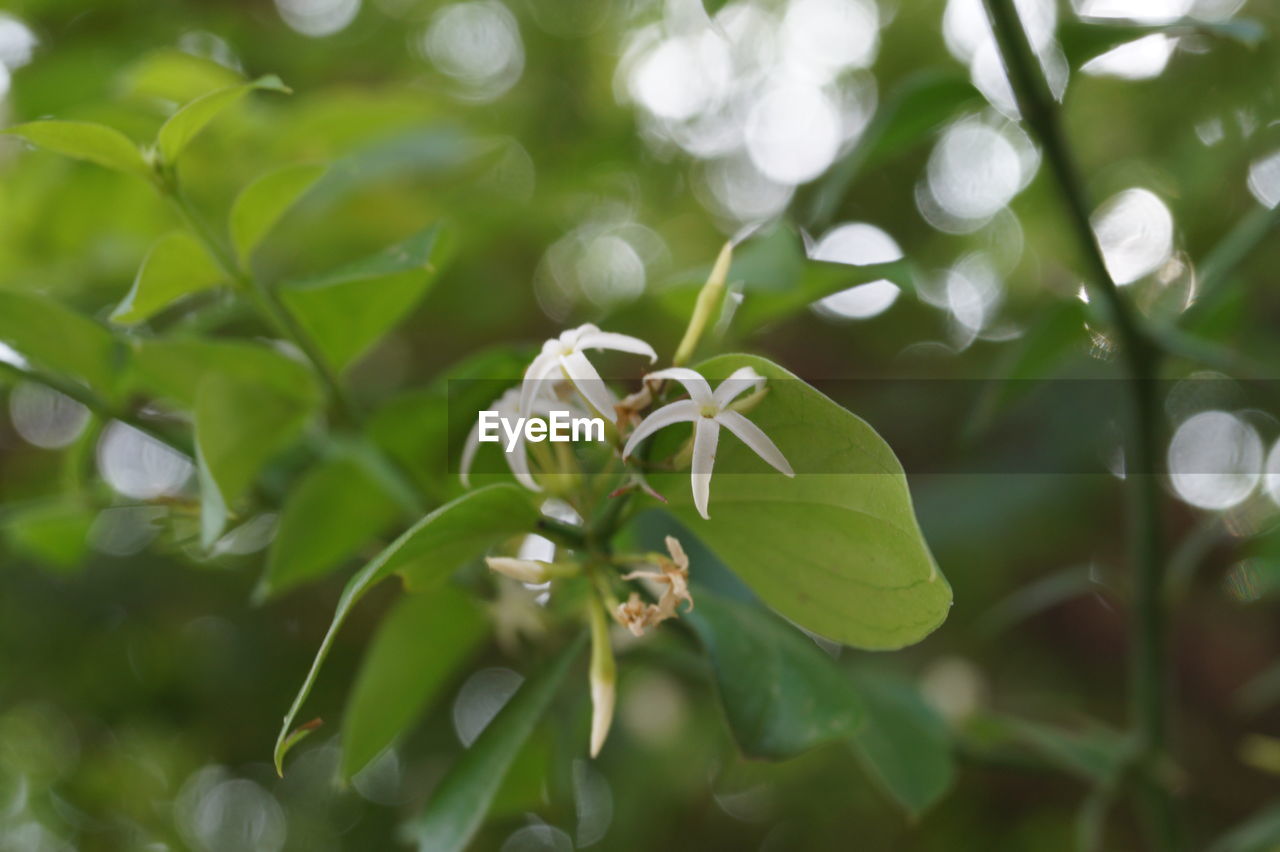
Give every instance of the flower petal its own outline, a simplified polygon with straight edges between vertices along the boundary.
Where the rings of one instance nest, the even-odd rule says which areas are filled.
[[[558,352],[544,345],[543,351],[535,358],[525,372],[520,386],[519,407],[520,412],[529,411],[533,403],[542,388],[542,384],[548,375],[559,367]]]
[[[714,418],[727,428],[770,465],[789,477],[793,477],[794,473],[788,461],[771,439],[757,426],[739,412],[724,409]]]
[[[691,473],[691,483],[695,506],[703,519],[709,519],[707,508],[711,478],[719,435],[720,424],[717,420],[705,417],[699,417],[695,426]]]
[[[672,424],[697,420],[700,416],[700,408],[697,403],[691,400],[680,400],[659,408],[647,416],[630,435],[623,449],[623,458],[629,457],[637,445],[643,440],[658,430]]]
[[[507,464],[515,478],[523,487],[534,492],[542,492],[542,488],[531,475],[523,430],[517,437],[515,443],[510,452],[505,452]]]
[[[593,330],[581,334],[577,340],[575,348],[580,350],[589,349],[599,350],[603,349],[620,351],[634,354],[647,356],[651,363],[657,360],[657,354],[650,344],[641,339],[632,336],[616,333]]]
[[[663,380],[674,380],[683,385],[690,395],[691,399],[700,407],[714,405],[715,401],[710,386],[704,377],[692,369],[680,367],[671,367],[645,375],[645,382],[656,379]]]
[[[593,365],[581,352],[575,351],[559,357],[559,365],[575,388],[592,408],[607,421],[612,422],[615,416],[614,411],[616,400]]]
[[[717,387],[713,395],[717,406],[722,409],[728,406],[734,399],[747,390],[753,390],[763,385],[766,380],[747,365],[736,370]]]

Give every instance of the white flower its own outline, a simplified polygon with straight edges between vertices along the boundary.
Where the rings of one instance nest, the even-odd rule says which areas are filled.
[[[512,557],[485,557],[485,561],[490,569],[523,583],[537,585],[547,582],[551,577],[552,565],[545,561]]]
[[[611,422],[615,419],[614,408],[616,401],[595,368],[583,353],[587,350],[614,350],[647,356],[651,363],[657,359],[656,353],[649,344],[637,338],[622,334],[603,332],[593,324],[584,324],[544,343],[541,351],[526,371],[521,391],[520,409],[527,409],[538,393],[542,383],[553,378],[565,378],[602,417]]]
[[[713,393],[708,383],[701,375],[690,369],[677,367],[658,371],[647,376],[644,380],[669,379],[680,382],[689,393],[690,399],[673,402],[653,412],[636,428],[627,441],[623,451],[625,459],[641,441],[663,427],[680,422],[695,423],[691,471],[692,489],[695,506],[704,519],[709,518],[707,511],[710,482],[721,425],[726,427],[765,461],[788,477],[795,475],[783,454],[764,432],[740,413],[729,408],[734,399],[746,391],[760,387],[766,380],[749,367],[741,368],[732,373]]]
[[[514,423],[524,416],[549,417],[553,406],[558,410],[569,410],[572,414],[574,409],[562,403],[555,403],[540,396],[535,396],[524,402],[520,389],[512,387],[490,405],[490,409],[497,411],[500,418]],[[504,452],[508,466],[519,483],[531,491],[538,492],[542,490],[530,472],[526,443],[523,430],[519,430],[513,449]],[[480,445],[479,434],[479,421],[470,431],[463,449],[459,470],[460,478],[464,487],[471,488],[469,474]]]

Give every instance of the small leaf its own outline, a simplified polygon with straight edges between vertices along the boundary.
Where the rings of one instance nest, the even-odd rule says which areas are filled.
[[[185,103],[212,91],[227,88],[244,82],[243,75],[215,61],[180,50],[168,48],[150,52],[127,68],[121,76],[119,85],[122,94],[128,97],[160,99],[177,103]]]
[[[191,337],[183,338],[138,340],[134,344],[130,385],[134,389],[169,401],[188,411],[194,411],[197,391],[205,378],[216,374],[244,383],[266,386],[288,396],[315,394],[314,380],[308,367],[272,348],[261,344]]]
[[[913,815],[921,814],[940,799],[953,784],[955,768],[946,725],[908,681],[870,671],[856,672],[855,681],[866,706],[866,723],[853,739],[854,750],[865,769],[896,802]]]
[[[1241,17],[1218,21],[1205,21],[1187,18],[1163,24],[1149,25],[1070,18],[1062,22],[1057,33],[1070,68],[1078,68],[1089,60],[1114,48],[1150,35],[1162,34],[1174,37],[1195,34],[1203,34],[1235,41],[1247,47],[1256,47],[1266,36],[1266,28],[1254,19]]]
[[[35,293],[0,290],[0,340],[36,365],[60,375],[67,375],[83,381],[109,397],[114,396],[117,367],[122,365],[126,351],[118,347],[111,333],[98,323],[71,310],[49,297]]]
[[[723,598],[701,587],[694,589],[695,610],[680,616],[696,633],[711,660],[722,706],[737,744],[749,758],[786,759],[823,743],[850,738],[857,732],[863,717],[863,703],[851,679],[809,638],[759,606]]]
[[[434,793],[423,813],[408,824],[407,832],[422,852],[459,852],[465,848],[483,823],[484,818],[510,767],[538,721],[547,711],[572,662],[580,653],[585,642],[584,635],[564,649],[538,673],[525,682],[451,769]]]
[[[251,90],[260,89],[288,93],[289,89],[275,75],[268,75],[246,84],[238,85],[208,93],[185,105],[169,118],[160,129],[157,138],[157,148],[164,162],[172,164],[196,135],[221,112],[237,102]]]
[[[229,228],[234,248],[241,263],[246,265],[252,251],[286,213],[326,171],[326,166],[315,164],[298,164],[285,167],[262,176],[250,183],[237,197],[229,215]]]
[[[474,653],[488,632],[488,621],[481,609],[467,594],[447,583],[424,594],[407,596],[386,616],[363,661],[361,669],[348,700],[343,724],[341,774],[348,779],[374,760],[418,717],[463,663]]]
[[[892,450],[868,424],[781,367],[760,357],[726,354],[696,368],[713,380],[724,378],[735,369],[747,365],[768,379],[767,393],[749,416],[778,446],[797,474],[791,479],[776,473],[727,431],[720,439],[711,486],[710,520],[702,520],[692,505],[688,473],[650,475],[650,484],[669,499],[668,509],[701,539],[771,608],[810,631],[864,649],[894,649],[919,641],[941,624],[950,610],[952,594],[920,532],[906,478]],[[662,438],[676,445],[690,434],[678,427],[666,430]]]
[[[17,135],[42,148],[66,156],[91,162],[114,170],[137,175],[152,180],[155,176],[138,147],[129,138],[119,131],[104,125],[88,122],[53,120],[44,120],[18,125],[3,132]]]
[[[229,507],[249,489],[264,464],[298,438],[317,399],[307,384],[288,394],[261,383],[237,381],[220,373],[205,377],[198,389],[195,408],[195,429],[198,471],[202,490],[202,544],[210,548],[224,529]]]
[[[341,371],[360,357],[409,311],[424,296],[438,269],[443,242],[439,226],[432,226],[406,240],[371,257],[313,278],[286,283],[279,290],[280,297],[319,346],[333,368]]]
[[[88,506],[73,502],[56,500],[37,503],[10,510],[4,517],[4,533],[13,548],[55,568],[71,569],[81,564],[89,549],[87,536],[97,513]]]
[[[1123,766],[1128,751],[1124,735],[1098,723],[1092,723],[1083,730],[1073,731],[1035,721],[1008,716],[983,715],[974,724],[982,729],[986,737],[1003,738],[1030,748],[1055,767],[1093,783],[1100,783],[1113,779]]]
[[[411,590],[425,590],[431,585],[442,580],[464,563],[480,555],[497,541],[532,530],[540,515],[524,490],[512,484],[497,484],[469,492],[428,514],[370,561],[348,581],[339,599],[335,613],[302,685],[283,721],[274,756],[277,771],[282,773],[287,737],[341,626],[355,603],[374,585],[395,571],[402,571]]]
[[[397,504],[358,460],[347,454],[323,461],[317,465],[292,489],[283,509],[276,535],[271,544],[266,570],[256,594],[262,600],[325,574],[348,560],[373,537],[385,530],[398,514]]]
[[[216,286],[223,278],[223,274],[213,259],[197,240],[185,231],[175,231],[163,237],[154,244],[143,263],[126,298],[111,315],[112,321],[126,325],[132,325],[147,319],[181,297]]]

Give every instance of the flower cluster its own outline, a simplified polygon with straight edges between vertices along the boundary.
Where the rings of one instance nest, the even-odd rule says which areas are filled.
[[[490,556],[486,561],[491,569],[536,590],[542,603],[556,579],[587,584],[587,615],[592,641],[590,683],[593,708],[590,752],[597,755],[607,736],[614,710],[616,673],[608,620],[639,638],[658,624],[694,608],[689,582],[689,559],[681,543],[672,535],[665,538],[667,553],[618,556],[591,546],[602,535],[607,539],[619,526],[620,496],[635,488],[657,497],[644,478],[645,463],[634,457],[640,444],[665,427],[682,423],[693,423],[691,439],[665,466],[689,466],[693,503],[700,516],[709,520],[710,483],[722,428],[726,429],[782,474],[793,477],[793,470],[777,445],[743,413],[765,392],[766,379],[747,366],[736,370],[713,389],[701,373],[677,365],[647,373],[639,390],[618,399],[585,353],[608,349],[657,361],[657,353],[646,341],[586,324],[546,341],[517,386],[508,390],[489,406],[504,418],[549,417],[555,409],[595,413],[609,423],[611,455],[595,476],[570,480],[581,487],[568,489],[561,474],[578,472],[577,462],[565,454],[531,452],[519,436],[505,448],[506,462],[518,483],[531,491],[557,495],[543,503],[543,512],[558,524],[567,511],[569,535],[560,537],[567,554],[559,557],[555,543],[536,535],[529,536],[547,547],[535,558],[524,546],[517,556]],[[481,438],[479,422],[467,439],[461,461],[462,482],[467,488]],[[679,364],[696,343],[699,323],[693,323],[675,359]],[[601,532],[601,518],[608,519],[609,528]]]

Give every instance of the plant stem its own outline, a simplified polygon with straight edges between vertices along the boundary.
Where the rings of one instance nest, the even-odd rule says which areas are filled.
[[[1160,352],[1148,339],[1139,320],[1110,275],[1089,220],[1090,205],[1060,122],[1059,111],[1011,0],[983,0],[1023,119],[1041,144],[1050,171],[1063,197],[1069,218],[1088,268],[1088,289],[1108,315],[1118,337],[1130,392],[1130,402],[1127,492],[1129,496],[1135,604],[1131,630],[1130,719],[1139,766],[1144,770],[1138,773],[1153,848],[1173,849],[1179,846],[1168,792],[1153,779],[1153,769],[1165,752],[1167,729],[1167,655],[1160,500],[1156,471],[1161,435],[1160,408],[1153,379],[1159,366]]]
[[[223,243],[202,220],[175,182],[171,180],[165,189],[165,194],[194,235],[198,238],[236,288],[247,295],[255,306],[280,334],[298,347],[320,377],[339,414],[349,425],[358,426],[360,421],[357,410],[342,387],[336,374],[327,362],[319,347],[279,298],[277,294],[263,282],[243,271]]]

